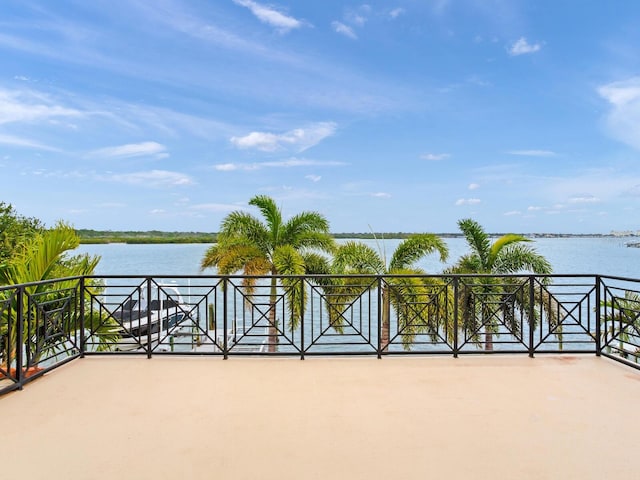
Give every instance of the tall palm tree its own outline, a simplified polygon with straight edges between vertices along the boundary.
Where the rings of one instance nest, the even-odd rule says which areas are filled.
[[[325,217],[319,213],[306,211],[298,214],[285,221],[274,200],[268,196],[260,195],[252,197],[248,204],[257,207],[262,215],[263,220],[243,211],[233,211],[223,219],[217,239],[217,243],[207,250],[201,262],[201,269],[216,267],[219,273],[225,275],[241,271],[247,276],[242,280],[247,292],[251,294],[255,285],[255,279],[249,276],[271,275],[270,288],[270,304],[268,314],[269,332],[269,351],[275,352],[278,340],[278,327],[276,317],[277,287],[277,275],[301,275],[307,273],[318,273],[312,269],[318,262],[318,251],[331,252],[334,248],[334,241],[329,232],[329,224]],[[289,324],[292,330],[296,328],[302,315],[302,308],[305,291],[303,284],[289,279],[283,279],[289,311]]]
[[[446,261],[448,254],[447,244],[435,234],[424,233],[413,235],[402,241],[393,253],[388,265],[384,256],[371,247],[360,242],[349,241],[339,247],[335,252],[332,265],[332,273],[342,275],[362,274],[373,275],[399,275],[384,279],[381,287],[382,305],[380,347],[382,351],[386,351],[390,340],[390,313],[392,304],[398,316],[399,326],[405,348],[409,348],[416,334],[429,327],[425,323],[415,324],[415,316],[423,317],[425,313],[424,308],[414,306],[419,304],[423,305],[427,304],[430,280],[419,276],[427,273],[415,265],[418,261],[429,254],[438,253],[441,261]],[[337,277],[334,282],[343,285],[334,285],[334,289],[341,289],[341,295],[333,295],[329,306],[330,318],[333,327],[340,331],[344,319],[343,314],[350,302],[369,289],[374,288],[376,284],[366,279],[357,280]]]
[[[458,220],[458,225],[471,251],[459,259],[448,272],[458,274],[472,274],[507,275],[528,272],[539,274],[550,274],[552,270],[551,264],[526,243],[532,241],[522,235],[507,234],[497,238],[492,244],[489,236],[478,222],[471,219]],[[460,297],[464,328],[477,332],[485,324],[485,350],[493,350],[493,336],[497,331],[496,311],[488,305],[492,303],[499,303],[503,306],[501,314],[504,317],[512,317],[510,306],[517,302],[522,312],[531,300],[524,296],[510,295],[504,284],[510,282],[514,284],[518,283],[518,279],[503,279],[499,281],[497,278],[486,277],[481,280],[465,279],[469,288],[463,288]],[[479,305],[472,299],[474,292],[480,292],[483,299]],[[514,318],[503,318],[512,323],[512,331],[516,331],[517,325]],[[470,287],[475,282],[483,282],[479,288]],[[484,320],[477,324],[478,315]]]

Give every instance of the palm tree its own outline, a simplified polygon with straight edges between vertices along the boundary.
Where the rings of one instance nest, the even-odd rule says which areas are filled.
[[[532,241],[521,235],[513,234],[503,235],[491,243],[490,238],[478,222],[471,219],[458,220],[458,225],[464,236],[471,252],[462,256],[448,272],[456,274],[470,274],[507,275],[528,272],[539,274],[550,274],[552,270],[550,263],[526,243]],[[518,296],[509,291],[505,283],[515,284],[520,283],[519,279],[502,279],[499,284],[497,277],[486,277],[481,279],[465,279],[466,283],[459,298],[464,328],[478,333],[481,326],[485,324],[485,350],[493,350],[493,336],[497,331],[497,311],[489,305],[496,302],[502,306],[500,314],[504,320],[511,323],[511,331],[517,332],[517,323],[511,312],[515,304],[525,313],[531,299],[523,295]],[[479,293],[482,298],[479,307],[474,298],[474,292]],[[482,320],[479,325],[477,321],[478,314]],[[479,286],[476,282],[482,282]]]
[[[253,291],[255,284],[255,278],[249,276],[271,275],[269,315],[269,352],[275,352],[278,340],[278,327],[276,317],[277,287],[277,275],[299,275],[318,272],[313,270],[314,265],[318,265],[318,251],[331,252],[334,248],[334,241],[329,232],[329,223],[322,214],[315,212],[301,212],[284,222],[281,210],[269,196],[260,195],[252,197],[248,204],[258,208],[262,215],[264,221],[244,211],[233,211],[223,219],[217,239],[217,243],[207,250],[201,262],[201,270],[215,266],[219,273],[225,275],[242,271],[245,276],[242,283],[250,295]],[[282,282],[286,288],[286,295],[289,312],[289,325],[292,330],[296,328],[301,318],[305,292],[303,284],[292,279],[284,278]]]
[[[342,275],[364,274],[369,275],[395,275],[384,280],[381,286],[382,305],[380,347],[382,351],[386,351],[390,340],[390,313],[392,304],[398,316],[399,325],[398,329],[402,334],[404,347],[409,349],[414,336],[425,329],[434,330],[433,324],[415,323],[416,317],[424,317],[429,310],[415,305],[427,305],[429,298],[429,284],[434,282],[421,276],[427,272],[415,265],[422,258],[432,253],[438,253],[442,262],[446,261],[448,254],[447,244],[435,234],[414,234],[401,242],[393,253],[388,265],[385,258],[369,246],[360,242],[349,241],[339,247],[335,253],[332,265],[332,273]],[[376,284],[365,278],[358,279],[342,277],[334,279],[334,289],[342,293],[333,295],[329,303],[330,321],[332,326],[340,332],[344,318],[343,313],[353,300],[369,289],[374,288]],[[434,312],[430,320],[436,319],[438,312]]]

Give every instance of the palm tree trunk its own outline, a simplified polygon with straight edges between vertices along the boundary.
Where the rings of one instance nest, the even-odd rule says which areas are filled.
[[[486,320],[485,327],[485,351],[493,351],[493,335],[491,321],[491,313],[486,305],[482,305],[483,324]]]
[[[277,352],[278,336],[276,312],[277,294],[277,280],[273,275],[271,281],[269,315],[268,338],[268,352],[272,353]],[[276,274],[272,272],[272,275]]]
[[[481,309],[481,314],[482,324],[484,324],[485,332],[485,351],[493,351],[493,330],[492,313],[490,309],[486,303],[490,297],[492,290],[490,286],[485,285],[482,289],[483,294],[482,298]]]
[[[381,324],[381,331],[380,346],[382,352],[387,352],[388,348],[390,333],[390,295],[387,287],[382,287],[382,301]]]
[[[493,335],[491,331],[487,330],[485,333],[485,350],[488,351],[493,351]]]

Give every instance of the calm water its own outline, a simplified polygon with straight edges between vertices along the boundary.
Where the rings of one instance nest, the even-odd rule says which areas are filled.
[[[580,273],[613,275],[640,278],[640,248],[630,248],[625,245],[630,239],[612,238],[546,238],[537,240],[531,244],[552,263],[555,273],[564,273],[575,274]],[[102,259],[96,271],[97,275],[196,275],[200,273],[199,262],[209,245],[200,244],[137,245],[119,244],[106,245],[81,245],[76,252],[100,255]],[[435,255],[425,259],[420,265],[430,273],[440,273],[444,267],[454,263],[458,257],[468,252],[463,238],[446,239],[450,252],[450,258],[446,265],[441,264]],[[400,240],[388,240],[381,242],[366,240],[365,242],[385,253],[389,259]]]

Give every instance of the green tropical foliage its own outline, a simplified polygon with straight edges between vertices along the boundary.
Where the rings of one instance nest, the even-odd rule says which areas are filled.
[[[69,303],[84,301],[78,289],[79,281],[70,277],[92,275],[100,259],[87,255],[67,256],[67,253],[78,246],[79,240],[73,228],[63,223],[58,223],[54,228],[37,233],[18,247],[13,256],[0,270],[0,285],[32,284],[25,287],[21,308],[24,317],[30,319],[24,330],[23,344],[29,343],[32,349],[27,352],[31,363],[36,363],[45,354],[56,354],[55,349],[66,348],[55,335],[43,335],[52,327],[44,324],[47,315],[56,315],[55,333],[70,335],[79,328],[78,309],[72,307]],[[12,358],[15,349],[17,329],[14,323],[17,309],[17,296],[11,294],[11,290],[0,292],[0,300],[10,301],[10,308],[3,308],[0,317],[0,338],[6,339],[0,348],[3,354],[8,353]],[[98,315],[85,317],[85,328],[96,335],[99,343],[103,346],[114,341],[119,336],[115,323],[104,321]],[[88,283],[85,286],[96,294],[100,290],[100,285]]]
[[[219,274],[232,274],[240,271],[244,274],[243,285],[249,297],[254,291],[255,280],[251,275],[271,275],[270,288],[269,329],[269,349],[275,351],[278,335],[278,321],[276,317],[277,285],[277,275],[297,275],[322,273],[326,263],[318,252],[333,252],[335,242],[329,232],[329,223],[322,214],[315,212],[302,212],[285,221],[280,210],[272,198],[264,195],[258,195],[249,200],[249,205],[256,206],[262,215],[262,219],[243,211],[233,211],[223,219],[217,239],[217,243],[207,250],[201,262],[201,269],[216,267]],[[287,320],[291,329],[296,329],[303,314],[306,293],[303,283],[294,279],[283,279],[282,283],[285,289],[289,315]]]
[[[438,253],[441,261],[446,261],[448,254],[447,244],[435,234],[424,233],[412,235],[401,242],[393,253],[389,262],[381,254],[371,247],[360,242],[350,241],[342,245],[336,250],[331,267],[331,272],[342,277],[333,277],[324,285],[327,301],[331,326],[339,332],[343,330],[346,321],[345,313],[355,299],[370,289],[376,288],[378,284],[375,278],[359,277],[352,275],[394,275],[384,280],[381,287],[382,305],[381,346],[383,351],[387,349],[389,342],[391,307],[393,307],[398,319],[398,328],[405,348],[409,349],[416,334],[423,333],[435,334],[441,313],[439,303],[433,293],[442,281],[422,277],[426,272],[415,264],[429,254]]]
[[[516,336],[521,335],[518,319],[515,312],[525,316],[531,311],[529,295],[521,290],[524,278],[503,276],[522,273],[550,274],[552,270],[551,263],[527,244],[532,241],[522,235],[512,234],[502,235],[493,242],[478,222],[471,219],[462,219],[457,223],[470,249],[470,253],[463,255],[448,272],[456,274],[484,274],[489,276],[483,277],[463,278],[459,294],[459,308],[462,318],[462,326],[476,341],[484,325],[485,341],[485,350],[493,349],[493,337],[498,331],[498,325],[502,320]],[[554,302],[546,290],[537,285],[534,300],[546,309],[550,323],[555,323],[557,309],[553,309]],[[529,318],[529,322],[537,322],[539,318]]]
[[[0,202],[0,269],[12,258],[17,248],[38,233],[45,229],[38,219],[25,217],[17,213],[11,204]]]

